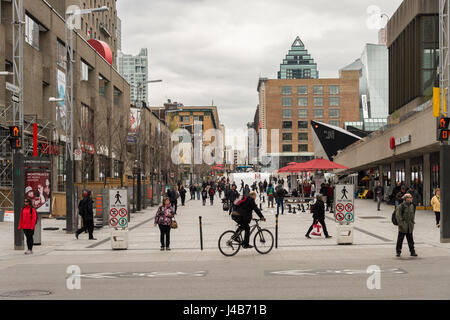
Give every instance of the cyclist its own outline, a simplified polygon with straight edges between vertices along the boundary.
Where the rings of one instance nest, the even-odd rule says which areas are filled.
[[[245,233],[244,240],[242,246],[245,249],[254,248],[249,244],[250,236],[250,224],[252,217],[252,213],[254,210],[262,221],[266,221],[261,211],[258,207],[255,201],[257,197],[257,192],[250,192],[249,197],[244,199],[246,200],[239,204],[239,206],[235,207],[235,211],[240,214],[237,216],[232,216],[235,221],[239,224],[238,232],[242,230],[246,232]]]

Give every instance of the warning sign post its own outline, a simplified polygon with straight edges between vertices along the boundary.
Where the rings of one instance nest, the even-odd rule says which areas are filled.
[[[109,189],[109,225],[111,229],[111,241],[112,249],[128,249],[128,193],[126,189]]]
[[[335,188],[334,200],[335,208],[335,220],[337,224],[337,244],[353,244],[353,225],[355,221],[354,194],[354,185],[336,185]]]

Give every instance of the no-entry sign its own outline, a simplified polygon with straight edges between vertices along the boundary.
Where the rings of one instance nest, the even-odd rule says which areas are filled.
[[[109,219],[110,223],[110,227],[114,228],[118,226],[123,228],[128,226],[128,197],[127,190],[123,189],[109,189],[109,211],[110,215]]]

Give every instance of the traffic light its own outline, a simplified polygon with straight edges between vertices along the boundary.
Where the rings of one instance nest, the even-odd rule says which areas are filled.
[[[443,117],[439,119],[439,140],[442,141],[448,141],[449,139],[450,132],[449,128],[450,122],[450,118]]]
[[[11,126],[10,128],[9,126],[10,132],[10,138],[11,148],[14,149],[21,149],[22,145],[22,131],[20,127],[18,126]]]

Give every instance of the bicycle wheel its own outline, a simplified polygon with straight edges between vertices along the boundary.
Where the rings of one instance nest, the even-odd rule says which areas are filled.
[[[235,233],[235,231],[230,230],[225,232],[220,236],[218,243],[218,246],[221,253],[226,256],[234,256],[240,250],[241,246],[241,237],[238,238],[238,240],[233,240],[232,237]]]
[[[269,230],[265,229],[260,229],[256,234],[254,238],[254,246],[257,252],[261,254],[265,254],[269,253],[272,249],[274,245],[274,238],[272,234]]]

